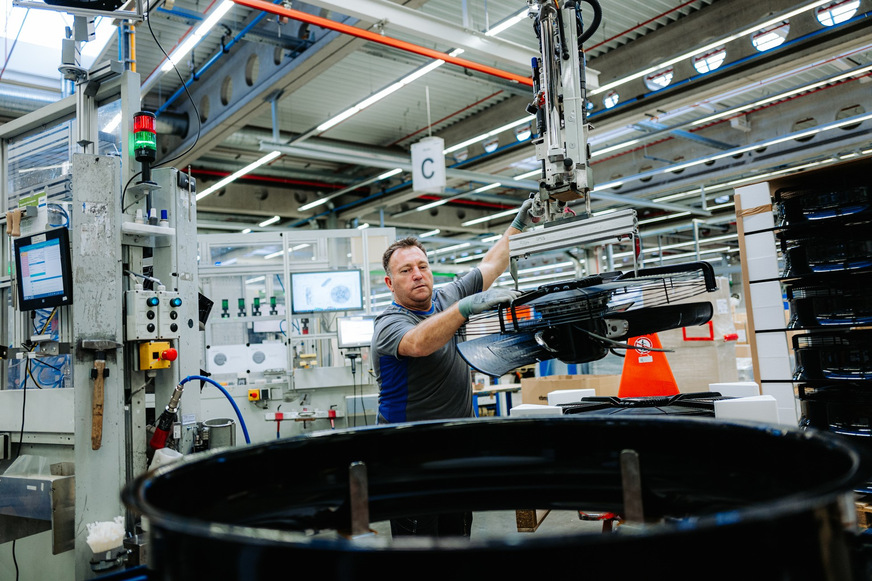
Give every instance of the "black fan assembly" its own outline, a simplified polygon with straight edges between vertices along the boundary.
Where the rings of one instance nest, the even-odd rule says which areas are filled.
[[[708,262],[692,262],[678,265],[645,269],[627,273],[615,272],[547,285],[522,294],[506,307],[470,320],[465,329],[468,340],[458,344],[458,352],[472,368],[489,376],[498,377],[516,368],[551,359],[557,359],[566,363],[581,363],[602,359],[612,349],[633,348],[624,341],[630,338],[676,328],[705,324],[714,315],[710,301],[686,302],[688,298],[718,290],[713,269]]]

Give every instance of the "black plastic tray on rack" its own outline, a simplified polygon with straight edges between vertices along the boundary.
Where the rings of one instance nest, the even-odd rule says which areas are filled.
[[[819,380],[842,381],[865,381],[872,380],[872,328],[821,331],[793,336],[792,341],[796,364],[793,381]]]
[[[827,223],[835,219],[868,220],[872,219],[872,188],[865,185],[853,186],[855,187],[835,188],[783,188],[774,192],[773,214],[777,227]]]
[[[872,295],[869,291],[872,286],[872,272],[842,277],[834,277],[829,281],[805,278],[783,284],[787,300],[790,306],[790,319],[788,325],[788,329],[830,328],[840,326],[857,326],[872,325]]]

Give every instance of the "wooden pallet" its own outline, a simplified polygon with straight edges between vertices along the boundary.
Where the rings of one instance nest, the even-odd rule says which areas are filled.
[[[544,519],[549,514],[550,510],[534,510],[520,509],[516,511],[516,523],[518,532],[535,532]]]
[[[855,502],[858,524],[859,528],[864,529],[872,528],[872,497],[865,496]]]

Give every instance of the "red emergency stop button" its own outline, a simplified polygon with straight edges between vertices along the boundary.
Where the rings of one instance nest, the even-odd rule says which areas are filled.
[[[160,356],[162,360],[171,361],[171,362],[176,360],[178,355],[177,350],[173,348],[169,348],[161,352]]]

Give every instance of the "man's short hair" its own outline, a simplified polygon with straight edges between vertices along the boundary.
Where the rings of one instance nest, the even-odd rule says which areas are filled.
[[[387,275],[391,276],[389,263],[393,253],[397,250],[403,248],[418,247],[426,256],[426,251],[417,238],[411,236],[401,239],[400,239],[390,245],[383,254],[383,267]]]

